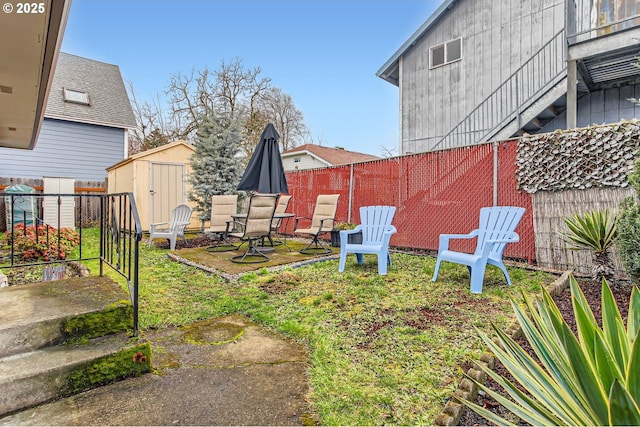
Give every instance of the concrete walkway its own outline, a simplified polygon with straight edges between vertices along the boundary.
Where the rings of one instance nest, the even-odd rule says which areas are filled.
[[[315,425],[316,418],[310,411],[305,399],[308,391],[306,372],[307,355],[303,347],[265,330],[242,316],[230,316],[196,323],[184,328],[170,328],[148,332],[144,335],[152,342],[154,373],[94,389],[72,397],[19,412],[0,419],[0,425],[251,425]]]

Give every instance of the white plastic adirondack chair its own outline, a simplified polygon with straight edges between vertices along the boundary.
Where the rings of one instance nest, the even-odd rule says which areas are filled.
[[[184,234],[185,228],[189,225],[192,212],[192,208],[185,204],[180,204],[172,210],[170,222],[165,222],[150,224],[149,248],[151,247],[153,239],[158,238],[165,238],[169,240],[171,250],[175,249],[177,237],[182,237],[186,244],[186,240]]]
[[[376,254],[378,259],[378,273],[381,275],[387,275],[387,266],[392,264],[389,254],[389,242],[392,235],[397,231],[395,226],[391,225],[396,209],[394,206],[364,206],[360,208],[361,224],[357,226],[352,230],[344,230],[340,231],[340,240],[341,248],[339,266],[339,272],[343,272],[345,268],[347,253],[355,253],[357,258],[358,264],[363,265],[363,254]],[[362,243],[348,243],[348,236],[357,232],[362,232]]]
[[[438,255],[432,282],[436,281],[441,261],[448,261],[465,265],[470,269],[471,281],[470,288],[472,293],[478,294],[482,292],[483,281],[486,265],[490,264],[499,267],[502,271],[509,286],[511,281],[504,264],[502,260],[502,256],[507,243],[519,241],[519,237],[515,230],[526,210],[521,207],[499,206],[495,207],[483,207],[480,211],[479,227],[468,234],[440,234]],[[449,250],[449,240],[454,239],[468,239],[477,237],[477,247],[473,254],[453,251]]]

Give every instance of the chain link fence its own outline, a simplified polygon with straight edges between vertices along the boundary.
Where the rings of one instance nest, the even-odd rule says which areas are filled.
[[[477,227],[480,207],[498,205],[522,206],[526,208],[526,213],[516,231],[520,236],[520,242],[508,245],[504,256],[530,263],[535,263],[535,243],[531,199],[529,193],[517,190],[516,173],[517,141],[503,141],[469,147],[417,154],[330,168],[287,172],[289,191],[293,196],[290,211],[301,217],[311,217],[317,196],[321,194],[341,194],[336,219],[340,222],[360,222],[358,207],[372,205],[393,205],[397,207],[394,223],[398,230],[391,240],[391,246],[437,252],[440,233],[467,233]],[[471,251],[475,250],[475,241],[453,241],[452,250]],[[293,232],[293,224],[288,224],[287,232]]]

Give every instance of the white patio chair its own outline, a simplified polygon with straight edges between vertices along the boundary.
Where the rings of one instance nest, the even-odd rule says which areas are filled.
[[[175,249],[177,237],[181,237],[186,244],[186,239],[184,233],[187,226],[190,222],[192,211],[191,207],[185,204],[180,204],[172,210],[170,222],[165,222],[150,224],[149,248],[151,247],[153,240],[157,238],[165,238],[169,240],[171,250]]]

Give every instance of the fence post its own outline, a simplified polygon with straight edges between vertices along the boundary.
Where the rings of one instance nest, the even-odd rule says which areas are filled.
[[[494,141],[493,144],[493,205],[496,206],[498,205],[498,176],[499,158],[498,153],[499,145],[498,141]]]
[[[348,211],[348,215],[347,222],[351,223],[352,209],[353,198],[354,184],[354,166],[353,162],[350,166],[350,173],[349,190]]]

